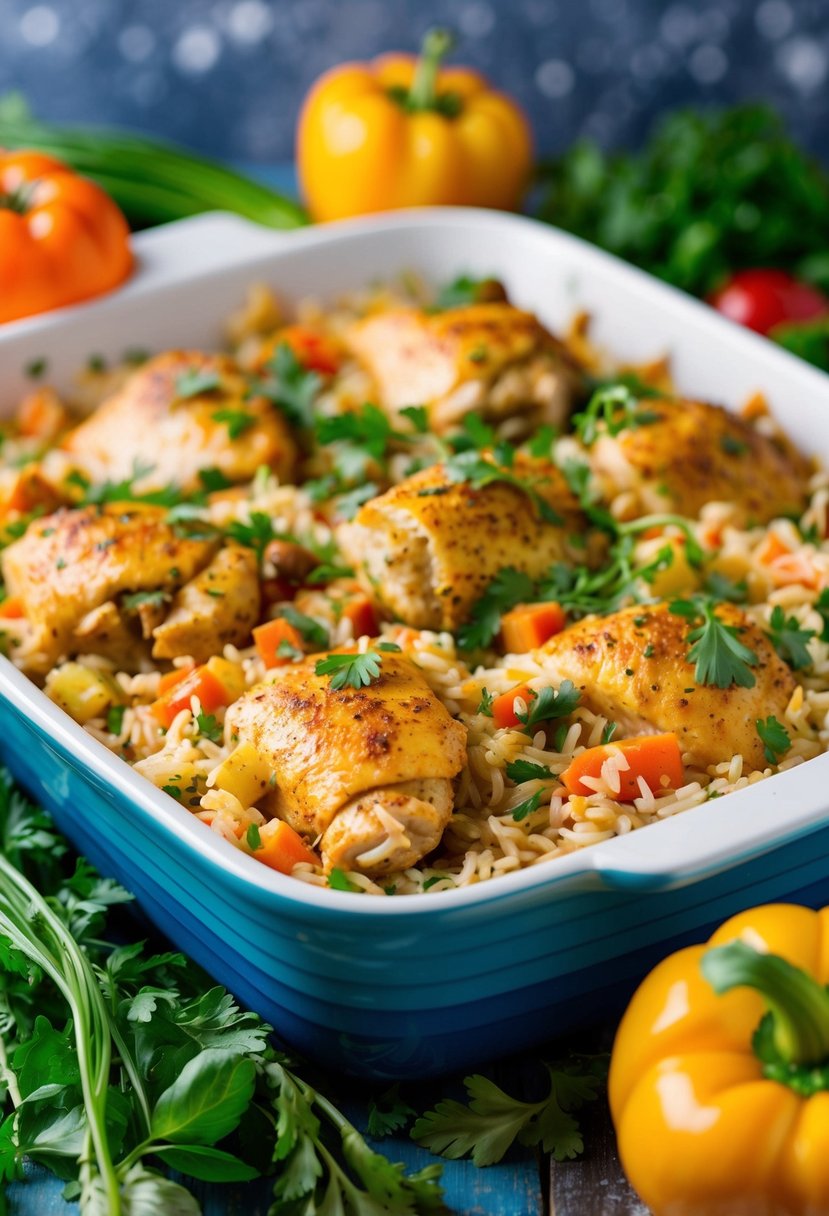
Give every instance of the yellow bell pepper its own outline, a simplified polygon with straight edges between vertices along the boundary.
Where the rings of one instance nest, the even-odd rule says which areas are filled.
[[[655,1216],[827,1216],[829,1212],[829,950],[829,907],[817,912],[794,905],[767,905],[736,916],[724,923],[706,945],[681,950],[657,966],[637,991],[622,1021],[614,1044],[609,1081],[610,1101],[622,1163],[631,1182]]]
[[[420,59],[400,54],[387,55],[367,64],[344,64],[323,75],[308,95],[299,120],[297,149],[300,183],[313,219],[323,221],[402,207],[438,204],[472,205],[508,209],[517,208],[528,183],[532,161],[532,146],[528,120],[515,102],[490,89],[484,78],[471,69],[440,67],[453,39],[446,31],[435,30],[426,35]]]

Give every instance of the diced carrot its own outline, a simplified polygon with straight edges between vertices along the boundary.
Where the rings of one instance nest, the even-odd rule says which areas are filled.
[[[498,728],[519,726],[521,721],[516,717],[514,710],[514,702],[517,697],[521,697],[529,706],[534,694],[527,684],[521,684],[493,699],[491,706],[493,721]]]
[[[326,375],[332,375],[338,371],[341,363],[340,349],[334,340],[325,334],[302,325],[291,325],[280,331],[277,337],[277,343],[285,342],[290,346],[299,362],[307,369],[314,370]]]
[[[776,532],[770,531],[766,535],[756,550],[756,558],[761,564],[769,565],[783,555],[790,555],[790,550],[779,537]]]
[[[0,603],[0,618],[7,619],[21,619],[25,614],[22,599],[18,596],[9,596]]]
[[[166,692],[180,683],[194,670],[194,666],[189,666],[175,669],[161,676],[159,681],[158,690],[160,694]]]
[[[283,874],[290,874],[296,864],[304,862],[314,865],[318,864],[319,860],[294,829],[282,820],[274,819],[261,826],[259,832],[262,847],[253,851],[252,855],[260,861]]]
[[[379,626],[376,610],[371,600],[366,595],[357,595],[344,602],[342,610],[342,616],[351,622],[354,637],[359,638],[363,636],[376,636]]]
[[[299,651],[303,651],[303,640],[299,631],[284,618],[278,617],[253,629],[253,638],[258,652],[267,669],[291,663],[291,656],[279,654],[279,648],[282,643],[286,643],[291,647]]]
[[[50,441],[69,425],[69,416],[65,407],[53,390],[45,388],[31,393],[23,399],[17,413],[17,421],[21,434],[25,436]]]
[[[204,713],[211,714],[218,708],[229,704],[230,697],[227,689],[206,666],[200,666],[187,673],[186,677],[164,693],[150,706],[153,714],[162,725],[169,728],[177,714],[189,706],[193,696],[197,697]]]
[[[750,420],[754,420],[766,416],[769,412],[768,400],[762,392],[756,391],[748,398],[740,410],[740,415],[743,419]]]
[[[560,605],[553,601],[519,605],[502,616],[500,633],[503,647],[506,653],[523,653],[541,646],[551,637],[565,629],[566,615]]]
[[[592,786],[584,783],[584,778],[597,779],[601,777],[603,765],[611,758],[620,754],[627,760],[629,767],[619,771],[620,791],[612,796],[621,801],[631,801],[642,796],[637,778],[642,777],[655,795],[679,788],[685,779],[678,736],[672,732],[625,740],[617,744],[601,745],[587,749],[573,759],[568,767],[561,775],[560,779],[570,793],[586,796],[596,792]]]

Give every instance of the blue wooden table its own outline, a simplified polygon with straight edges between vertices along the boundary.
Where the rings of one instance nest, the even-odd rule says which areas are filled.
[[[587,1153],[578,1161],[560,1165],[527,1151],[512,1153],[506,1162],[480,1170],[468,1162],[445,1162],[443,1180],[447,1206],[460,1216],[648,1216],[628,1186],[619,1168],[609,1116],[603,1102],[583,1118]],[[205,1216],[266,1216],[271,1201],[272,1181],[265,1180],[244,1184],[208,1184],[185,1180],[201,1203]],[[39,1167],[29,1165],[25,1183],[14,1184],[7,1190],[11,1216],[67,1216],[78,1211],[77,1204],[66,1204],[61,1195],[63,1184]],[[414,1171],[436,1160],[403,1134],[376,1142],[377,1149]],[[296,196],[296,177],[292,164],[270,167],[239,166],[278,190]],[[417,1108],[426,1109],[445,1096],[462,1096],[458,1077],[418,1088]],[[521,1065],[501,1064],[488,1072],[506,1088],[521,1092],[514,1084]],[[579,1048],[586,1051],[609,1046],[612,1030],[611,1026],[589,1034]],[[368,1104],[347,1107],[347,1114],[364,1130]],[[551,1043],[548,1059],[561,1054],[561,1048]],[[337,1079],[332,1078],[332,1097],[336,1098]]]

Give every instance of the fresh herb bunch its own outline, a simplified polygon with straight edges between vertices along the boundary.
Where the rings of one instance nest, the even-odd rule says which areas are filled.
[[[255,1014],[241,1010],[229,993],[178,953],[154,953],[131,933],[132,923],[118,924],[118,908],[132,898],[114,882],[101,878],[82,858],[74,861],[46,815],[18,793],[5,770],[0,770],[0,1087],[4,1115],[0,1128],[0,1175],[3,1183],[21,1178],[24,1155],[47,1167],[66,1182],[65,1197],[79,1200],[82,1216],[137,1216],[138,1212],[198,1216],[199,1205],[189,1189],[162,1174],[161,1165],[207,1182],[240,1181],[265,1173],[274,1176],[274,1200],[269,1216],[402,1216],[443,1211],[438,1164],[411,1175],[370,1148],[355,1127],[270,1044],[270,1027]]]
[[[559,158],[541,165],[539,176],[544,192],[539,209],[540,217],[586,239],[688,291],[704,297],[732,272],[757,266],[778,266],[815,281],[829,274],[826,250],[826,216],[829,211],[829,180],[824,172],[791,142],[778,116],[766,106],[743,105],[718,111],[678,111],[662,121],[640,153],[607,154],[591,143],[578,143]]]

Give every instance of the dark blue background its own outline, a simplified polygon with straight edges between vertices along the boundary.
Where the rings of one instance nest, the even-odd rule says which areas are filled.
[[[442,0],[121,0],[0,0],[0,90],[21,89],[42,117],[83,122],[117,122],[174,138],[211,153],[239,160],[275,162],[291,157],[295,119],[303,93],[317,74],[339,60],[369,56],[385,49],[414,49],[426,27],[438,23],[454,26],[462,40],[456,58],[476,65],[520,99],[532,117],[539,150],[554,152],[585,133],[611,145],[638,142],[655,114],[681,103],[712,103],[762,97],[777,105],[802,143],[829,160],[829,0]]]

